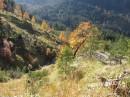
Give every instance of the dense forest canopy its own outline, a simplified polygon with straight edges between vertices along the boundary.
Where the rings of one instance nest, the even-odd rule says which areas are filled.
[[[72,29],[76,27],[80,22],[86,21],[90,21],[95,24],[100,25],[100,27],[111,30],[115,32],[121,32],[125,34],[126,35],[130,35],[130,27],[129,29],[130,23],[130,1],[128,0],[36,0],[16,0],[16,1],[24,6],[25,6],[26,10],[32,14],[36,15],[38,19],[45,19],[47,20],[53,25],[57,28],[66,28],[66,27]]]

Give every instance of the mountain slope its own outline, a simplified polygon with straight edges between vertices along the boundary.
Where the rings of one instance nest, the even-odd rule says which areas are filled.
[[[15,56],[12,56],[13,62],[14,60],[13,64],[21,66],[21,67],[28,66],[28,64],[35,65],[34,68],[38,66],[42,66],[49,63],[54,62],[55,56],[56,58],[56,53],[58,49],[59,48],[57,48],[59,44],[58,43],[59,40],[56,35],[50,32],[51,33],[46,32],[42,32],[36,29],[40,26],[40,25],[36,23],[35,26],[37,27],[33,27],[30,21],[29,20],[25,20],[18,17],[12,13],[8,12],[0,12],[1,22],[2,24],[0,30],[0,39],[4,39],[1,37],[5,37],[9,38],[10,42],[11,40],[15,46]],[[6,64],[11,64],[7,62]],[[0,62],[4,62],[5,61],[0,61]],[[3,64],[5,63],[0,63]],[[0,54],[2,54],[1,52]],[[12,65],[12,62],[11,63]]]
[[[66,27],[73,28],[81,22],[84,21],[92,21],[92,23],[96,24],[103,28],[107,29],[112,30],[115,32],[120,32],[126,35],[130,36],[130,32],[129,34],[130,28],[129,29],[130,23],[130,13],[129,7],[130,1],[128,0],[107,0],[86,0],[65,0],[61,3],[58,3],[58,1],[54,1],[56,2],[56,6],[44,6],[44,2],[43,1],[39,1],[42,5],[43,6],[36,7],[34,6],[37,6],[37,1],[34,1],[32,0],[30,4],[29,2],[29,6],[25,3],[28,1],[24,1],[24,5],[23,2],[18,2],[20,3],[27,7],[27,10],[31,13],[35,15],[40,19],[44,19],[48,20],[51,24],[60,26],[62,25]],[[47,0],[51,4],[50,0],[49,1]],[[36,3],[35,4],[35,5],[32,4]],[[34,10],[31,9],[35,8],[34,9]]]
[[[84,21],[74,30],[66,38],[64,32],[61,33],[58,38],[56,34],[57,31],[50,27],[46,21],[43,21],[41,25],[36,21],[34,16],[30,16],[26,11],[21,10],[21,6],[17,5],[11,8],[15,10],[10,12],[2,7],[0,11],[0,96],[3,97],[5,96],[10,97],[16,96],[29,97],[83,97],[87,96],[94,97],[106,97],[110,96],[113,97],[117,96],[122,97],[130,97],[130,72],[129,68],[130,68],[129,62],[130,58],[129,54],[130,52],[130,38],[122,35],[111,32],[105,33],[101,31],[98,27],[90,22],[86,22],[86,20],[90,20],[96,24],[104,29],[110,29],[114,31],[122,31],[121,27],[128,27],[129,20],[121,16],[110,11],[107,11],[92,4],[86,4],[84,0],[82,2],[78,0],[75,2],[72,0],[68,0],[56,6],[43,7],[47,9],[38,11],[40,12],[44,11],[48,13],[45,15],[46,19],[50,20],[52,24],[58,21],[67,26],[71,27],[75,27],[79,22]],[[30,0],[28,3],[33,4]],[[51,16],[47,15],[51,12]],[[124,33],[127,35],[129,33]]]

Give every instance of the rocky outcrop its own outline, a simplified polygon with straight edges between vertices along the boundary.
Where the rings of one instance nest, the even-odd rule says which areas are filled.
[[[8,40],[6,39],[8,38],[2,38],[4,39],[0,39],[0,58],[6,61],[10,61],[8,62],[12,61],[12,59],[13,47],[14,47],[12,42]]]

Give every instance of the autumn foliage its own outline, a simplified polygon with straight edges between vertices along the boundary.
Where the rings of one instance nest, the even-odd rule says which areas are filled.
[[[4,2],[4,0],[0,0],[0,10],[3,10],[5,5]]]
[[[23,19],[30,20],[30,17],[28,13],[26,12],[24,12],[23,17]]]
[[[88,31],[92,26],[90,22],[85,22],[81,23],[73,32],[71,32],[70,38],[69,36],[69,41],[70,45],[73,49],[77,48],[78,45],[83,42],[86,38],[87,37],[89,37],[90,33]]]
[[[44,20],[44,22],[43,20],[40,28],[43,32],[47,31],[45,32],[50,32],[51,30],[51,29],[48,23]]]
[[[68,41],[67,40],[65,35],[64,32],[61,32],[59,36],[59,39],[64,42]]]
[[[23,16],[22,9],[20,5],[16,4],[14,10],[14,12],[17,16],[22,17]]]

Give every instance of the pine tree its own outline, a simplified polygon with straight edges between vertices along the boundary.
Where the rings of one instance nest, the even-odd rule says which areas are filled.
[[[119,40],[112,44],[111,48],[111,52],[113,56],[123,56],[127,54],[128,48],[128,43],[126,39],[122,36],[119,38]]]
[[[7,11],[13,12],[15,5],[15,1],[13,0],[4,0],[5,8],[6,12]]]
[[[70,65],[73,61],[74,58],[73,53],[71,48],[67,46],[66,46],[62,49],[61,49],[60,53],[57,59],[57,63],[59,70],[59,72],[65,74],[65,75],[69,75],[72,71],[73,69]]]

